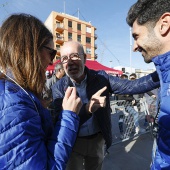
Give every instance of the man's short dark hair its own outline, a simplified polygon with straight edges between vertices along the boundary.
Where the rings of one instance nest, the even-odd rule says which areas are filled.
[[[156,23],[163,14],[167,12],[170,12],[170,0],[139,0],[133,5],[132,5],[128,13],[126,20],[128,24],[128,25],[132,27],[136,19],[139,25],[143,25],[147,23],[148,22],[153,24],[153,28],[156,24]]]
[[[128,75],[124,74],[122,74],[120,78],[124,79],[128,79]]]
[[[133,73],[128,76],[134,76],[136,78],[137,77],[136,73]]]
[[[129,79],[133,80],[137,78],[137,77],[136,73],[133,73],[129,75]]]

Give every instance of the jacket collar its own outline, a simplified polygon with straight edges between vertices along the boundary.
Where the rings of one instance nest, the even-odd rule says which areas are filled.
[[[161,72],[169,70],[170,66],[170,51],[161,55],[159,55],[153,58],[152,60],[158,70],[162,71]]]
[[[155,65],[161,65],[165,63],[165,61],[166,63],[168,59],[169,61],[170,55],[170,51],[161,55],[159,55],[153,58],[152,60]]]
[[[88,69],[85,65],[85,72],[87,76],[87,83],[89,83],[93,81],[93,80],[96,76],[96,71]],[[71,86],[72,88],[73,84],[71,80],[70,77],[69,78],[66,74],[65,79],[65,86],[68,86],[66,87]]]

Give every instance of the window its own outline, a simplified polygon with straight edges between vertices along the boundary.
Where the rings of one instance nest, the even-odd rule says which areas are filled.
[[[77,35],[77,41],[81,42],[81,35]]]
[[[91,33],[91,28],[90,27],[86,27],[86,31],[87,33]]]
[[[68,39],[72,40],[70,39],[72,39],[72,33],[69,33],[68,31]]]
[[[72,28],[72,21],[68,21],[68,27]]]
[[[86,48],[86,52],[87,54],[91,54],[91,49],[90,48]]]
[[[60,34],[58,33],[56,33],[56,37],[59,38],[60,38]]]
[[[56,20],[56,24],[58,28],[60,26],[60,22],[57,22]]]
[[[81,32],[81,24],[77,24],[77,30],[80,30]]]
[[[60,45],[56,45],[56,49],[59,50],[60,50]]]
[[[63,26],[63,24],[59,22],[56,21],[57,28],[62,28]]]
[[[91,38],[90,37],[86,37],[86,43],[91,43]]]

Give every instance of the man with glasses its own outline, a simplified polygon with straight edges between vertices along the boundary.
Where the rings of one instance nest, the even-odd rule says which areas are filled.
[[[102,164],[104,157],[104,146],[106,143],[106,150],[110,147],[112,143],[111,120],[111,115],[110,102],[109,98],[110,94],[129,94],[142,93],[149,90],[159,87],[159,80],[156,73],[152,73],[152,74],[137,80],[132,81],[123,79],[109,75],[104,71],[96,71],[88,69],[85,65],[86,59],[86,55],[84,52],[83,46],[80,43],[72,41],[68,41],[62,46],[60,50],[61,56],[61,62],[63,63],[63,67],[67,75],[61,79],[53,85],[52,90],[55,109],[56,115],[60,113],[62,109],[62,102],[66,89],[70,86],[75,86],[77,90],[77,95],[82,99],[83,105],[81,109],[79,114],[80,120],[80,127],[75,144],[73,149],[72,154],[67,165],[67,170],[99,170],[102,168]]]

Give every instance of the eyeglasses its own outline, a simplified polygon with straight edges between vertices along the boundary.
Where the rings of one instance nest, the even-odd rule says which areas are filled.
[[[81,60],[80,56],[85,54],[81,53],[80,54],[78,53],[73,53],[68,56],[70,57],[66,56],[62,56],[61,59],[60,59],[62,64],[67,63],[69,59],[73,60],[73,61],[77,60]]]
[[[52,62],[55,57],[57,52],[57,50],[55,50],[49,47],[45,46],[42,46],[45,48],[49,50],[50,51],[51,51],[50,55],[51,59]]]

